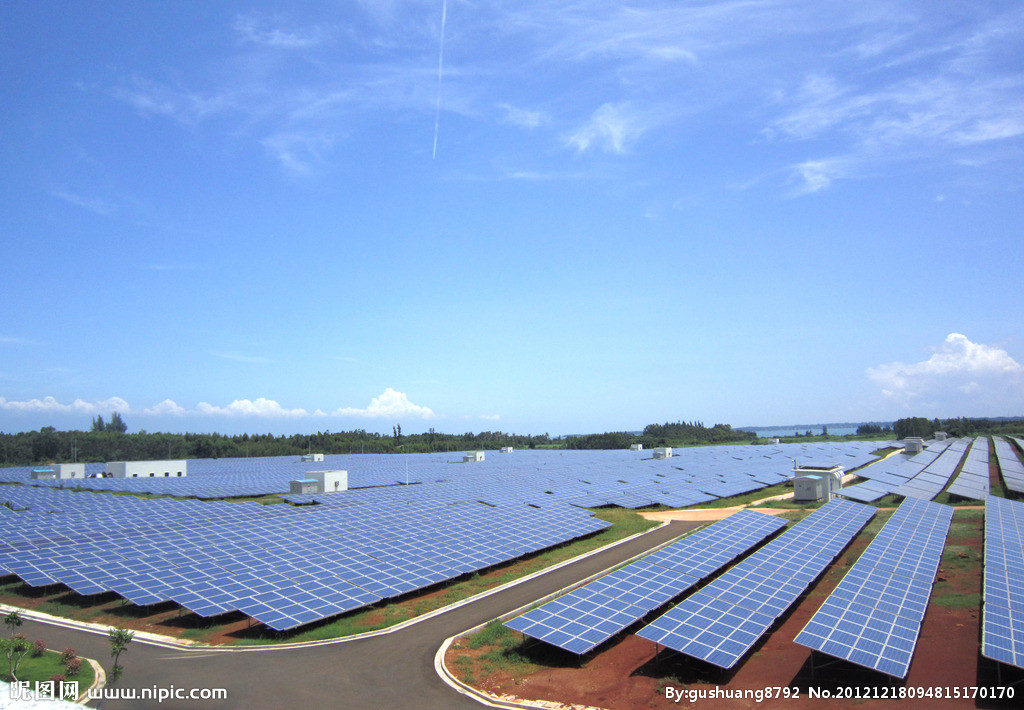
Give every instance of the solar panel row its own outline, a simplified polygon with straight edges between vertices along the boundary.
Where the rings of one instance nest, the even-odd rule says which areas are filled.
[[[1024,466],[1009,442],[1001,438],[995,438],[994,442],[997,459],[1004,483],[1009,490],[1019,493],[1024,493]],[[1014,439],[1020,447],[1024,448],[1024,442],[1018,439]]]
[[[984,580],[983,589],[982,656],[1024,669],[1024,503],[990,496],[986,500]]]
[[[858,471],[858,475],[869,480],[842,489],[837,494],[845,498],[865,502],[872,502],[890,494],[927,500],[931,500],[943,490],[962,459],[964,452],[971,443],[970,438],[931,442],[925,450],[910,458],[903,455],[874,464]]]
[[[796,642],[814,650],[901,678],[906,678],[953,512],[951,507],[907,497],[898,509],[796,638]]]
[[[786,525],[786,520],[747,510],[743,510],[641,559],[565,595],[505,622],[507,627],[577,654],[585,654],[641,618],[676,597]]]
[[[834,559],[874,514],[874,508],[849,501],[832,500],[757,552],[730,569],[709,585],[689,597],[639,632],[639,636],[723,668],[731,668],[760,638]]]
[[[989,495],[989,451],[988,438],[979,437],[974,440],[963,464],[961,471],[946,491],[950,494],[977,500],[983,500]]]
[[[892,490],[894,494],[929,501],[939,494],[947,485],[953,473],[959,465],[971,440],[964,438],[949,441],[947,446],[936,459],[914,477]]]

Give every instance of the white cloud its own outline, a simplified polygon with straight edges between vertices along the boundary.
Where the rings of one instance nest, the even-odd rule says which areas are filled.
[[[627,104],[616,104],[606,103],[599,107],[588,121],[567,138],[568,145],[576,149],[577,153],[582,153],[592,148],[599,148],[607,152],[622,154],[627,152],[629,146],[647,129]]]
[[[272,18],[262,17],[255,12],[242,15],[238,15],[235,19],[233,27],[243,42],[258,44],[283,49],[300,49],[320,44],[325,38],[327,33],[322,27],[316,26],[302,30],[296,30],[286,31],[274,25],[281,22],[281,18]]]
[[[538,110],[530,110],[516,107],[507,103],[503,103],[498,106],[505,111],[503,122],[525,128],[536,128],[549,122],[551,117],[545,112]]]
[[[89,402],[82,399],[76,399],[70,404],[63,404],[50,395],[41,399],[35,398],[30,400],[20,401],[10,401],[0,396],[0,408],[9,411],[24,413],[73,413],[96,414],[109,413],[115,411],[122,413],[129,413],[131,409],[127,401],[119,397],[112,397],[105,400]]]
[[[212,352],[213,355],[220,358],[238,362],[257,364],[265,364],[273,362],[271,359],[260,356],[252,356],[235,353],[230,353]]]
[[[406,393],[398,392],[389,387],[380,396],[372,398],[370,405],[364,409],[348,407],[336,410],[333,414],[337,416],[358,416],[378,418],[383,417],[395,418],[402,417],[407,417],[428,419],[434,417],[435,413],[428,407],[416,405],[410,402]]]
[[[492,414],[490,415],[480,415],[479,418],[485,420],[492,421],[496,421],[500,420],[500,414]]]
[[[830,186],[833,181],[844,176],[844,169],[840,161],[832,159],[810,160],[792,167],[794,178],[801,182],[791,194],[797,196],[817,192]]]
[[[231,92],[215,93],[204,93],[158,83],[139,77],[133,77],[129,83],[114,88],[109,91],[111,96],[132,106],[142,113],[166,116],[184,125],[193,125],[212,116],[239,108],[239,98]]]
[[[205,402],[200,402],[195,409],[200,414],[214,416],[243,417],[298,418],[310,416],[308,411],[302,408],[288,409],[284,408],[276,401],[260,397],[255,400],[244,399],[236,400],[224,407],[215,406]]]
[[[975,405],[984,407],[1013,406],[1019,407],[1024,381],[1024,368],[1002,348],[973,342],[960,333],[951,333],[928,360],[915,363],[894,362],[867,369],[866,374],[869,379],[881,385],[883,395],[906,406],[926,398],[958,406]],[[996,410],[988,414],[997,415]]]
[[[324,157],[334,144],[334,139],[325,135],[318,135],[292,132],[274,135],[259,141],[270,156],[279,162],[283,168],[296,175],[302,175],[309,174],[314,166],[324,162]]]
[[[115,205],[99,198],[90,198],[71,193],[61,190],[57,190],[50,193],[54,196],[76,206],[81,207],[94,213],[99,215],[106,216],[114,213],[117,209]]]
[[[0,344],[17,345],[43,345],[43,342],[27,338],[15,336],[0,336]]]
[[[167,415],[182,416],[186,414],[186,410],[171,399],[166,399],[154,406],[143,410],[143,413],[149,415]]]

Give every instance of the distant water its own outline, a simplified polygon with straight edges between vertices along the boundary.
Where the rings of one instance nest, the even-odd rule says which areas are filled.
[[[761,429],[755,430],[758,436],[762,438],[773,438],[790,437],[796,435],[804,436],[809,429],[813,435],[821,435],[823,426],[821,424],[812,426],[783,428]],[[857,427],[836,427],[828,426],[828,434],[840,436],[856,433]]]

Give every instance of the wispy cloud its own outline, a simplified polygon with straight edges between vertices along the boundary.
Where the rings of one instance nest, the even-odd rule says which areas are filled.
[[[985,397],[989,402],[1014,401],[1018,407],[1024,392],[1024,368],[1001,347],[971,342],[966,336],[952,332],[927,360],[914,363],[893,362],[866,369],[866,376],[881,387],[883,396],[905,406],[930,398],[938,398],[950,402],[950,395],[958,392],[980,398]]]
[[[334,138],[324,135],[312,135],[295,132],[272,135],[260,141],[267,153],[277,161],[290,173],[296,175],[307,175],[317,166],[324,163],[326,154],[334,144]]]
[[[497,106],[503,111],[503,121],[508,124],[514,125],[519,127],[531,129],[537,128],[550,122],[550,116],[546,111],[526,109],[514,106],[508,103],[502,103]]]
[[[24,345],[28,346],[45,345],[46,343],[34,339],[16,336],[0,336],[0,344],[11,345]]]
[[[818,192],[830,186],[834,180],[848,176],[848,161],[836,159],[825,159],[821,160],[809,160],[792,167],[792,175],[797,184],[790,196],[798,196]]]
[[[56,190],[51,193],[54,196],[71,204],[85,209],[99,215],[104,216],[110,215],[117,211],[117,205],[99,198],[87,197],[61,190]]]
[[[244,42],[282,49],[301,49],[314,46],[323,42],[329,33],[327,29],[320,25],[299,29],[283,29],[284,18],[279,16],[271,17],[253,12],[236,16],[233,27],[240,39]]]
[[[391,388],[387,388],[380,396],[372,398],[370,405],[365,408],[357,408],[347,407],[338,409],[332,413],[338,416],[355,416],[375,418],[398,418],[403,417],[428,419],[434,417],[435,413],[428,407],[413,404],[405,393],[396,391]]]
[[[254,356],[235,353],[212,352],[211,354],[219,358],[237,362],[256,364],[268,364],[274,362],[270,358],[259,356]]]
[[[593,148],[616,154],[624,154],[629,147],[646,129],[642,118],[628,103],[620,104],[606,103],[599,107],[588,120],[566,139],[567,144],[581,154]]]
[[[194,125],[209,117],[240,109],[246,99],[232,91],[220,91],[202,92],[156,82],[139,76],[133,76],[131,79],[109,90],[110,95],[132,106],[141,113],[167,117],[185,125]]]

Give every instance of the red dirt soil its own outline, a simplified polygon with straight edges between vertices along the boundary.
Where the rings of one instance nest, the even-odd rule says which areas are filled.
[[[620,710],[666,707],[754,708],[758,707],[813,708],[821,710],[855,707],[868,709],[894,707],[892,699],[825,699],[808,697],[808,687],[833,690],[839,687],[877,688],[931,686],[969,688],[1000,684],[995,665],[979,656],[980,612],[975,603],[964,609],[934,604],[935,597],[953,594],[981,594],[980,563],[967,564],[968,570],[940,568],[906,684],[845,662],[828,664],[832,659],[816,653],[812,675],[810,650],[793,642],[797,635],[870,541],[862,534],[850,546],[750,655],[741,660],[732,675],[663,649],[655,659],[655,644],[631,634],[600,649],[579,666],[572,655],[552,656],[552,648],[534,641],[524,654],[554,662],[560,667],[549,667],[523,678],[512,679],[507,673],[484,673],[476,660],[471,665],[475,678],[486,678],[478,687],[489,693],[565,703],[564,707],[587,706]],[[799,698],[767,700],[759,704],[755,699],[709,699],[674,702],[665,698],[665,686],[675,689],[714,690],[716,686],[730,690],[756,690],[777,686],[801,689]],[[1024,707],[1024,685],[1016,689],[1017,700],[905,699],[899,701],[900,710],[921,708]],[[979,518],[959,526],[960,534],[947,538],[947,545],[956,545],[965,562],[981,558],[983,521]],[[468,654],[474,658],[486,649],[475,651],[465,648],[465,639],[459,639],[448,652],[447,665],[454,673],[459,667],[454,658]],[[1022,678],[1003,671],[1003,685]]]

